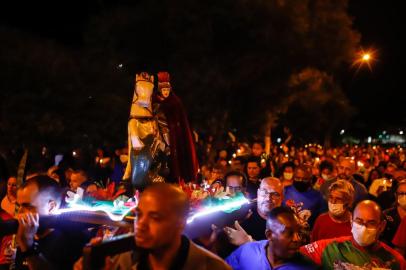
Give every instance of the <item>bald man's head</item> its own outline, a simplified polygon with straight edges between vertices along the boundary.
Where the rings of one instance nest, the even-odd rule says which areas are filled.
[[[146,196],[151,196],[159,198],[162,203],[167,205],[171,207],[180,217],[187,218],[189,213],[190,203],[189,205],[189,200],[186,193],[179,187],[172,184],[164,183],[156,183],[148,187],[142,192],[141,197]]]
[[[300,246],[301,240],[300,234],[301,228],[298,222],[295,214],[291,208],[285,207],[276,207],[270,211],[267,219],[266,228],[266,236],[269,242],[272,247],[272,253],[278,257],[286,259],[291,258],[297,253]]]
[[[374,244],[378,241],[380,235],[385,228],[386,222],[383,217],[381,208],[379,206],[376,202],[369,200],[364,200],[357,204],[357,206],[355,207],[353,215],[352,230],[353,237],[358,244],[362,246],[370,246]]]
[[[358,203],[354,210],[354,218],[357,216],[368,217],[368,219],[372,220],[372,219],[377,221],[378,222],[382,221],[383,219],[382,211],[379,205],[375,202],[371,200],[365,200]]]
[[[281,206],[283,198],[283,186],[281,182],[278,178],[272,177],[267,177],[262,180],[260,186],[258,190],[257,199],[257,205],[258,213],[265,219],[267,215],[272,209],[276,207]]]
[[[271,186],[275,188],[276,189],[280,190],[282,193],[283,189],[283,186],[280,180],[281,179],[279,179],[275,177],[267,177],[261,180],[260,188],[267,186]]]
[[[148,187],[142,192],[136,211],[137,215],[137,219],[134,225],[135,235],[135,239],[138,246],[152,250],[161,248],[170,245],[180,240],[181,235],[185,226],[189,210],[189,201],[187,195],[179,188],[174,185],[163,183],[155,184]]]

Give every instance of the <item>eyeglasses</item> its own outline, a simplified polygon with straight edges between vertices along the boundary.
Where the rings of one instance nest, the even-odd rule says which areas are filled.
[[[406,192],[397,192],[397,194],[396,192],[397,196],[406,196]]]
[[[281,196],[281,194],[277,192],[270,192],[264,189],[258,189],[258,193],[262,196],[270,196],[275,199],[279,199]]]

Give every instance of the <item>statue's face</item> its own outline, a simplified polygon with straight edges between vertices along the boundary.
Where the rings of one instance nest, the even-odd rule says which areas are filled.
[[[144,81],[140,81],[136,83],[136,89],[135,89],[137,96],[137,102],[141,104],[143,106],[148,106],[150,103],[150,99],[153,92],[153,88],[154,86],[152,83]]]
[[[167,98],[170,94],[171,89],[169,88],[163,88],[162,87],[161,92],[162,97]]]

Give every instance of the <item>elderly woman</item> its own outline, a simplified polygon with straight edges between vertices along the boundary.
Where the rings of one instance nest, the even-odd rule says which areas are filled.
[[[311,241],[317,241],[317,240],[333,238],[343,236],[351,235],[351,210],[354,200],[354,188],[350,182],[343,180],[338,180],[329,186],[328,197],[328,212],[320,215],[316,220],[311,235]]]

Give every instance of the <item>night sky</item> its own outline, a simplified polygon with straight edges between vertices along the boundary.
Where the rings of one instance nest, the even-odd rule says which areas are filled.
[[[362,35],[361,43],[364,49],[372,48],[377,51],[377,61],[372,67],[372,71],[365,68],[358,71],[354,68],[348,67],[348,78],[343,80],[343,87],[353,106],[357,107],[358,113],[354,118],[352,126],[355,130],[367,132],[384,128],[397,127],[401,128],[405,126],[406,116],[404,106],[406,99],[403,93],[404,83],[403,64],[406,60],[402,50],[406,47],[400,36],[403,31],[401,20],[404,16],[399,1],[381,1],[351,0],[349,10],[354,19],[354,26]],[[91,0],[71,1],[64,0],[48,1],[9,1],[0,8],[0,24],[28,32],[35,36],[48,38],[73,49],[82,47],[82,33],[89,18],[103,10],[118,5],[125,5],[129,3],[136,3],[137,1],[125,1]]]
[[[405,79],[403,64],[406,60],[403,51],[405,47],[405,42],[401,40],[401,35],[404,31],[402,24],[404,16],[402,13],[401,3],[396,1],[384,2],[386,1],[374,1],[358,0],[356,1],[350,1],[350,13],[354,18],[354,24],[356,28],[362,35],[362,44],[365,49],[370,48],[377,50],[377,61],[372,68],[372,72],[367,69],[365,69],[357,73],[353,72],[352,78],[348,83],[349,87],[345,89],[348,96],[352,102],[358,109],[360,113],[358,118],[366,121],[369,125],[377,128],[404,127],[406,122],[405,106],[406,98],[404,94],[404,77]]]

